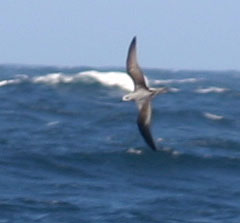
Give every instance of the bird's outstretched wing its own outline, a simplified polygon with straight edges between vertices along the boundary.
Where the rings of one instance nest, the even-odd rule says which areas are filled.
[[[146,142],[152,149],[156,151],[157,149],[157,148],[152,137],[151,130],[150,132],[151,116],[152,112],[151,103],[151,97],[148,97],[140,101],[137,101],[137,102],[139,109],[139,114],[137,122],[140,132]]]
[[[134,37],[129,47],[127,59],[127,72],[133,80],[135,86],[135,90],[139,88],[143,88],[148,89],[145,81],[143,73],[141,69],[138,64],[137,60],[136,45],[136,37]]]

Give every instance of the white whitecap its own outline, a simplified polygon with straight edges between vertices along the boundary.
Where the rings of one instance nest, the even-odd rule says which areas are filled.
[[[21,80],[19,79],[13,79],[11,80],[4,80],[0,81],[0,87],[13,84],[17,84],[21,82]]]
[[[227,88],[223,88],[217,87],[211,86],[213,87],[204,88],[200,88],[195,91],[195,92],[203,94],[210,93],[222,93],[228,90]]]
[[[172,79],[158,80],[154,80],[153,83],[156,84],[165,84],[180,83],[194,83],[202,80],[202,78],[185,78],[183,79]]]
[[[132,80],[128,74],[124,72],[114,72],[116,71],[108,72],[101,72],[93,70],[89,70],[91,71],[78,72],[80,73],[73,74],[55,73],[51,73],[44,75],[30,77],[26,75],[17,75],[19,76],[15,79],[9,80],[4,80],[0,81],[0,87],[6,85],[22,83],[22,82],[27,80],[31,82],[36,84],[40,83],[54,85],[62,83],[75,83],[81,81],[96,81],[106,86],[116,86],[128,91],[133,91],[134,89],[134,85]],[[146,83],[148,86],[148,80],[145,76]]]
[[[102,72],[91,70],[93,71],[86,71],[82,72],[72,75],[68,75],[61,73],[53,73],[32,78],[32,82],[35,83],[57,84],[62,83],[72,83],[84,80],[85,81],[89,80],[89,78],[93,79],[95,81],[99,82],[104,85],[107,86],[117,86],[121,88],[129,91],[133,91],[134,89],[134,85],[132,79],[126,73],[122,72]]]
[[[124,89],[129,91],[133,91],[134,89],[134,85],[132,80],[129,75],[123,72],[106,72],[90,71],[86,71],[79,74],[81,74],[81,77],[89,77],[94,79],[102,84],[106,86],[117,86]]]
[[[16,76],[15,74],[16,79],[2,80],[0,82],[0,87],[10,85],[19,84],[29,79],[29,76],[24,74],[17,74]]]
[[[135,148],[131,148],[127,150],[127,153],[139,155],[140,155],[144,152],[142,150],[134,149]]]
[[[69,83],[74,82],[76,78],[79,78],[79,75],[67,75],[60,73],[52,73],[50,74],[34,77],[32,80],[33,83],[41,83],[54,84],[65,83]]]
[[[222,116],[214,114],[207,112],[205,112],[204,115],[206,118],[213,120],[220,120],[224,118],[224,116]]]
[[[182,91],[178,88],[171,87],[170,89],[169,87],[169,92],[175,93],[180,91]]]

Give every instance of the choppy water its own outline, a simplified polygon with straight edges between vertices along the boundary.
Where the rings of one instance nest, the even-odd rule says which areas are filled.
[[[0,223],[16,222],[21,223],[34,222],[51,223],[66,222],[70,223],[77,222],[129,222],[133,223],[146,222],[200,222],[229,222],[240,223],[240,201],[240,139],[239,135],[240,125],[240,72],[234,71],[215,72],[205,71],[193,71],[145,70],[150,86],[169,86],[172,92],[155,98],[153,104],[154,109],[152,131],[158,145],[163,150],[154,152],[146,146],[139,133],[136,124],[137,109],[134,103],[121,102],[121,97],[133,88],[130,78],[120,69],[109,68],[94,70],[86,67],[74,68],[21,66],[1,65],[0,70]]]

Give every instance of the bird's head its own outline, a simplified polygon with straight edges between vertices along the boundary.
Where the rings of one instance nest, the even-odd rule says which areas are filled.
[[[131,94],[126,94],[128,95],[124,95],[122,99],[124,101],[130,101],[134,99],[132,97]]]

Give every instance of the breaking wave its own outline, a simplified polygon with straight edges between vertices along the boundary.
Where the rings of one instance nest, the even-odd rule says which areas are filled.
[[[19,79],[13,80],[15,79],[11,80],[4,80],[0,81],[0,87],[13,84],[17,84],[21,82],[21,80]]]
[[[122,72],[105,72],[91,71],[87,71],[79,74],[81,77],[82,78],[91,78],[97,81],[106,86],[117,86],[125,90],[132,91],[134,90],[134,86],[132,81],[130,77],[126,73]]]
[[[117,86],[125,90],[129,91],[133,91],[134,87],[133,83],[130,77],[126,73],[122,72],[108,72],[88,71],[84,71],[86,72],[81,72],[76,74],[70,75],[69,75],[62,73],[51,73],[46,75],[42,75],[34,77],[30,77],[27,75],[17,75],[15,79],[4,80],[0,81],[0,87],[7,86],[5,85],[10,85],[19,84],[28,81],[28,82],[37,83],[41,83],[53,85],[64,83],[64,84],[71,83],[75,83],[83,81],[84,82],[91,82],[96,81],[106,86]]]
[[[16,78],[5,80],[0,80],[0,88],[9,85],[15,85],[23,83],[28,82],[36,84],[42,84],[55,85],[60,84],[83,83],[92,83],[97,82],[105,86],[111,87],[115,86],[127,91],[134,91],[134,85],[132,80],[128,74],[124,72],[108,71],[110,72],[102,72],[94,70],[88,70],[90,71],[85,71],[73,74],[66,74],[61,72],[55,73],[51,73],[43,75],[35,76],[30,76],[23,74],[14,76]],[[149,80],[145,77],[146,82],[154,85],[163,85],[177,83],[181,84],[188,83],[195,83],[204,79],[202,78],[190,78],[176,79],[154,80]],[[194,91],[201,94],[214,93],[221,93],[226,91],[230,89],[212,86],[207,88],[199,88]],[[169,90],[171,92],[177,92],[181,91],[181,89],[174,87],[170,87]]]

